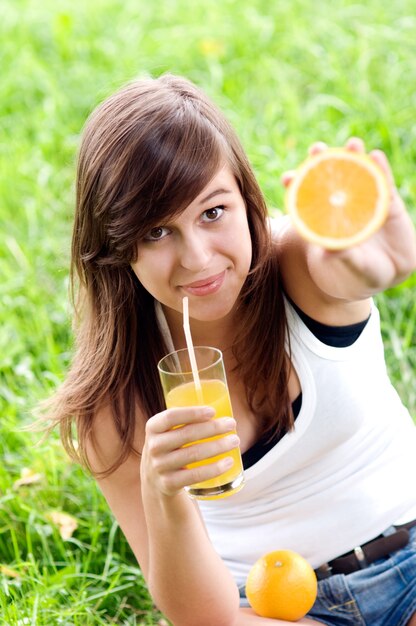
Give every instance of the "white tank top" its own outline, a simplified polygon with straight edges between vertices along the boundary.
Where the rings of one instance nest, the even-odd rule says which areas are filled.
[[[306,326],[288,302],[286,303],[293,363],[300,381],[302,392],[302,406],[293,431],[287,434],[268,452],[245,472],[245,486],[241,491],[226,499],[198,502],[212,543],[231,571],[239,585],[243,585],[253,563],[263,554],[276,549],[291,549],[303,555],[314,568],[375,537],[391,525],[407,522],[416,517],[416,427],[390,381],[386,371],[378,310],[373,304],[370,318],[358,339],[350,346],[342,348],[331,347],[318,340]]]

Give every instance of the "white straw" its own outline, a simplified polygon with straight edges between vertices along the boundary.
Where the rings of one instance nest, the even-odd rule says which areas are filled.
[[[188,297],[185,296],[183,299],[183,325],[187,347],[189,355],[192,371],[198,401],[201,405],[204,404],[201,385],[198,371],[192,338],[190,329],[189,318],[189,314]]]

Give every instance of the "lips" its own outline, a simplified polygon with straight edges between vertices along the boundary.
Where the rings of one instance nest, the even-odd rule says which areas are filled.
[[[219,290],[223,283],[225,278],[225,269],[224,271],[216,275],[205,278],[182,286],[183,290],[192,295],[197,295],[201,296],[205,295],[209,295]]]

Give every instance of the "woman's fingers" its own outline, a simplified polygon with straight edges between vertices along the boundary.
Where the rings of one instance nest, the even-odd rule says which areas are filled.
[[[171,451],[170,453],[159,457],[155,465],[156,469],[162,473],[179,470],[197,463],[208,460],[230,451],[238,447],[240,440],[236,434],[231,434],[212,440],[203,441],[196,443],[190,444],[185,447]]]
[[[225,418],[211,419],[207,422],[182,425],[163,433],[159,433],[157,437],[153,437],[151,443],[151,449],[154,454],[160,454],[172,451],[201,440],[228,434],[236,429],[236,423],[234,419],[230,417]]]
[[[391,184],[394,185],[391,171],[384,153],[378,150],[373,150],[370,154],[381,166],[386,173],[388,179]],[[361,138],[353,136],[348,139],[345,144],[345,148],[348,150],[359,153],[365,153],[365,143]],[[308,155],[313,156],[319,154],[328,149],[328,145],[322,141],[316,141],[308,148]],[[296,170],[288,170],[283,173],[281,177],[281,183],[286,188],[290,185],[296,174]]]
[[[233,467],[234,461],[231,456],[227,456],[216,461],[188,469],[180,469],[176,471],[166,472],[160,476],[160,483],[162,491],[169,495],[174,495],[185,487],[199,483],[216,477]]]
[[[155,488],[169,495],[173,495],[183,487],[218,476],[233,464],[230,456],[228,460],[215,458],[232,450],[239,446],[239,439],[235,432],[236,423],[233,417],[224,417],[213,419],[215,412],[211,407],[185,407],[165,410],[149,419],[146,426],[146,440],[142,457],[142,468]]]
[[[205,423],[197,424],[190,424],[174,430],[168,433],[175,448],[181,448],[182,446],[190,444],[203,439],[224,435],[236,430],[236,421],[231,417],[212,419]]]
[[[215,410],[209,406],[204,406],[202,407],[181,407],[168,409],[151,417],[146,424],[146,431],[153,434],[163,433],[179,426],[190,423],[198,423],[210,420],[215,416]]]
[[[239,446],[239,437],[234,433],[207,440],[189,444],[183,447],[166,451],[161,451],[157,449],[162,442],[148,441],[145,458],[142,457],[142,461],[145,465],[147,475],[152,477],[151,481],[156,489],[168,495],[174,495],[184,487],[219,476],[233,465],[233,458],[226,454]],[[217,457],[225,454],[221,459]]]
[[[215,410],[210,407],[188,407],[186,408],[175,408],[164,411],[156,415],[149,419],[146,425],[146,430],[149,437],[162,440],[169,439],[171,448],[180,447],[185,444],[190,443],[199,439],[210,437],[232,431],[236,429],[236,422],[234,418],[230,416],[213,419],[215,415]]]

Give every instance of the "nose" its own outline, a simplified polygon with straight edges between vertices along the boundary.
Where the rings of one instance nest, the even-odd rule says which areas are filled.
[[[181,238],[181,241],[179,253],[180,263],[183,268],[193,272],[198,272],[209,266],[212,254],[210,249],[209,242],[206,237],[193,231],[192,233],[188,233]]]

